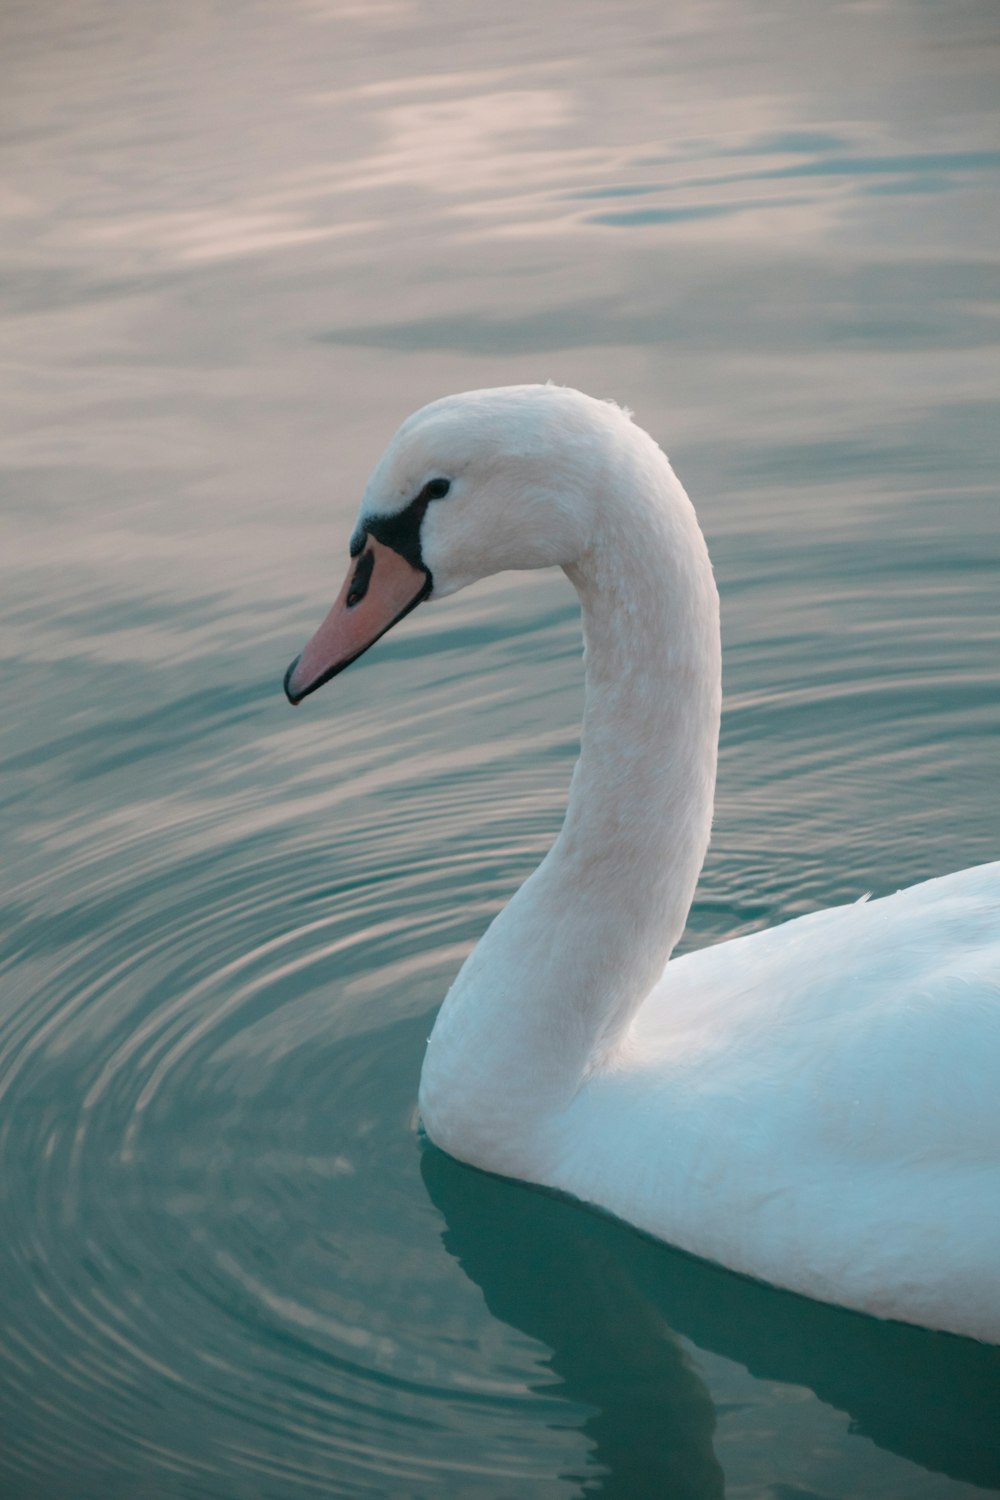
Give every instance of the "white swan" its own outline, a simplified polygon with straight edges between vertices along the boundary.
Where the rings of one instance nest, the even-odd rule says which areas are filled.
[[[436,1019],[422,1071],[419,1108],[429,1137],[451,1154],[484,1169],[558,1188],[693,1253],[784,1288],[865,1312],[1000,1343],[1000,862],[934,880],[883,899],[829,910],[666,963],[683,929],[709,838],[721,697],[718,598],[709,559],[691,504],[660,449],[621,409],[565,388],[526,386],[467,393],[434,402],[405,421],[369,480],[350,552],[355,559],[336,605],[285,678],[294,703],[344,667],[424,597],[439,598],[497,570],[562,565],[582,599],[587,684],[581,748],[563,828],[546,858],[492,924],[459,973]]]

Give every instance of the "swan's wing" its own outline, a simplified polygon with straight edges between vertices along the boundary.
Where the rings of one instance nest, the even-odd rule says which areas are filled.
[[[742,1058],[744,1071],[784,1072],[807,1066],[814,1087],[869,1087],[874,1095],[893,1077],[920,1085],[929,1111],[934,1099],[957,1101],[964,1092],[963,1113],[974,1112],[969,1092],[982,1081],[990,1110],[1000,1107],[1000,862],[926,882],[881,899],[830,909],[672,961],[641,1011],[633,1033],[640,1053],[685,1062],[688,1069],[725,1070]]]
[[[638,1016],[622,1055],[590,1082],[559,1121],[552,1183],[696,1254],[811,1296],[888,1316],[1000,1341],[1000,863],[923,884],[884,899],[823,912],[672,961]]]

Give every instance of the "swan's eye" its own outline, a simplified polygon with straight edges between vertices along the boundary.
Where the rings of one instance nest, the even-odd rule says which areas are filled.
[[[430,501],[445,497],[450,489],[450,481],[443,478],[437,478],[428,482],[421,493],[420,499]]]

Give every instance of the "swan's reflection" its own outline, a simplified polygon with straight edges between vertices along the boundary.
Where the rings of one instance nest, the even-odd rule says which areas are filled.
[[[492,1315],[549,1346],[549,1365],[561,1384],[545,1390],[593,1409],[582,1426],[595,1445],[587,1495],[702,1500],[724,1494],[723,1473],[713,1451],[715,1412],[710,1392],[693,1367],[678,1336],[739,1363],[758,1378],[809,1387],[823,1401],[850,1415],[852,1427],[889,1451],[958,1480],[1000,1488],[1000,1351],[954,1337],[881,1322],[761,1286],[647,1240],[627,1227],[546,1192],[471,1170],[426,1144],[420,1167],[430,1196],[446,1220],[443,1243],[483,1293]]]

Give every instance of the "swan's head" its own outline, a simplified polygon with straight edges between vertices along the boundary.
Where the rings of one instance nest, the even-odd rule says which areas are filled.
[[[350,548],[351,562],[342,589],[326,619],[285,675],[285,692],[295,704],[345,667],[423,600],[440,598],[492,573],[575,563],[589,545],[595,506],[618,447],[637,432],[622,409],[567,389],[553,386],[522,386],[464,393],[432,403],[407,419],[395,435],[368,482]]]

